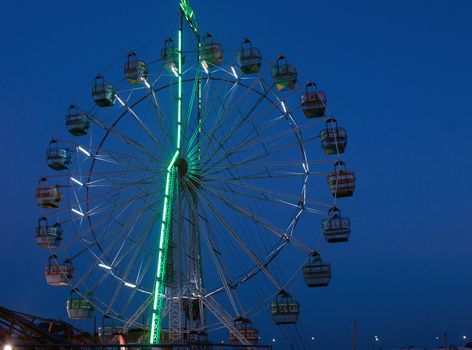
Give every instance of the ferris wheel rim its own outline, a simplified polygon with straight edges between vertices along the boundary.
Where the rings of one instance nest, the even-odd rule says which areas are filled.
[[[270,89],[274,94],[276,101],[268,96],[268,93],[264,93],[234,77],[229,71],[221,67],[220,69],[226,72],[231,78],[214,77],[210,74],[203,79],[207,80],[221,82],[241,86],[250,91],[257,94],[270,103],[273,107],[282,112],[283,116],[287,121],[292,130],[291,134],[295,135],[299,145],[302,158],[302,161],[308,170],[308,163],[303,138],[297,124],[290,111],[283,111],[284,107],[280,105],[281,100],[278,95],[272,91],[273,83]],[[160,86],[147,88],[151,90],[127,107],[123,106],[124,110],[119,114],[98,143],[92,158],[88,173],[88,182],[90,182],[97,158],[108,137],[110,137],[114,129],[125,116],[131,112],[127,108],[132,109],[151,98],[154,93],[165,90],[177,85],[177,82],[172,82]],[[301,194],[304,199],[302,205],[298,205],[287,229],[290,232],[286,238],[280,237],[278,243],[273,246],[270,251],[265,254],[264,261],[264,265],[267,266],[273,262],[284,247],[288,244],[298,222],[303,212],[305,211],[304,204],[306,197],[306,187],[309,177],[308,171],[304,173],[301,188]],[[233,285],[238,286],[245,283],[261,272],[263,269],[255,265],[244,273],[231,282]],[[97,247],[104,253],[94,231],[94,227],[92,223],[91,215],[86,215],[88,223]],[[90,186],[85,188],[86,194],[86,214],[89,209],[89,192]],[[195,82],[196,78],[189,78],[182,81],[187,84]],[[211,294],[223,287],[220,287],[208,292]],[[263,80],[260,76],[259,79],[249,78],[253,80]]]

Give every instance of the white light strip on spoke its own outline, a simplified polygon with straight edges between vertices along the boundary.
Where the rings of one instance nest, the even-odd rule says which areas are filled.
[[[91,155],[90,153],[81,146],[79,144],[78,149],[78,150],[88,157],[92,156]]]
[[[143,77],[142,78],[141,77],[142,81],[144,84],[148,89],[151,88],[151,87],[147,80]]]
[[[233,75],[237,80],[238,78],[238,76],[236,71],[234,67],[235,66],[231,66],[231,68]]]
[[[123,106],[125,106],[125,104],[117,94],[115,94],[115,96],[119,103]]]
[[[128,282],[124,282],[124,286],[131,288],[133,288],[133,289],[137,287],[136,285]]]
[[[83,217],[84,216],[86,215],[80,211],[76,209],[73,208],[70,210],[78,215]]]
[[[107,270],[111,270],[112,268],[112,267],[102,263],[98,264],[98,266]]]
[[[171,65],[171,70],[176,77],[180,77],[179,76],[178,72],[175,66],[173,65]]]
[[[79,186],[83,186],[83,183],[71,176],[70,179],[71,181],[79,185]]]
[[[283,109],[284,113],[287,113],[287,108],[284,101],[281,101],[281,105]]]
[[[202,66],[204,71],[205,71],[206,74],[210,73],[209,72],[208,68],[208,64],[204,59],[201,63]]]

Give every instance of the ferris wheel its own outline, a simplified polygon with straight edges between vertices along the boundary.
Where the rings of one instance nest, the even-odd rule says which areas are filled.
[[[36,189],[36,200],[41,209],[35,235],[38,246],[50,252],[44,275],[48,285],[69,287],[71,292],[66,304],[70,319],[86,320],[98,313],[108,321],[100,329],[103,343],[108,343],[115,335],[125,336],[131,328],[141,328],[150,343],[196,341],[222,328],[226,329],[231,344],[256,345],[260,335],[252,321],[252,317],[265,312],[278,326],[297,323],[302,303],[291,294],[292,286],[303,277],[308,287],[327,287],[331,278],[331,265],[322,259],[316,245],[320,236],[328,243],[346,242],[349,237],[351,224],[348,218],[341,216],[339,198],[352,196],[355,186],[355,176],[341,159],[347,144],[347,134],[328,110],[326,95],[312,82],[302,83],[295,67],[284,55],[265,61],[260,50],[245,38],[236,51],[227,50],[210,34],[200,35],[195,16],[187,1],[181,1],[178,37],[165,40],[160,57],[151,56],[156,48],[129,53],[120,67],[113,66],[97,75],[88,91],[67,108],[64,130],[52,137],[46,152],[48,175],[42,176]],[[320,229],[299,233],[300,221],[308,215],[321,222]],[[196,37],[195,49],[183,48],[182,37],[187,31]],[[312,183],[317,185],[316,192],[311,194]]]

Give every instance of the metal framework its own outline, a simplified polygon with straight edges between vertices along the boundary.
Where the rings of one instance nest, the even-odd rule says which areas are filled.
[[[95,344],[97,339],[65,322],[27,314],[11,310],[4,307],[0,307],[0,344],[6,344],[15,341],[15,348],[22,346],[29,346],[23,344],[40,344],[49,347],[60,346],[57,344]]]
[[[188,0],[180,0],[180,8],[178,38],[178,62],[177,73],[178,85],[177,108],[177,123],[176,150],[173,157],[168,166],[162,217],[163,219],[160,234],[159,252],[157,268],[156,281],[154,291],[154,300],[150,330],[150,344],[158,344],[160,341],[161,326],[164,297],[167,257],[171,232],[172,209],[174,198],[174,193],[178,184],[177,173],[175,169],[175,164],[180,154],[181,149],[182,131],[182,113],[183,93],[182,78],[183,28],[183,17],[199,39],[198,28],[195,15]],[[170,320],[170,327],[169,331],[171,340],[176,341],[181,340],[181,334],[182,324],[180,318],[180,312],[176,312],[176,308],[180,308],[179,301],[171,300],[169,316]]]

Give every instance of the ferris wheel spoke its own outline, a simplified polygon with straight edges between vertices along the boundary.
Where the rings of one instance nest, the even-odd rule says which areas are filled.
[[[304,164],[299,161],[284,161],[262,162],[258,162],[252,163],[253,159],[247,159],[249,160],[244,160],[239,163],[234,163],[226,165],[222,165],[218,166],[212,165],[210,169],[215,170],[223,171],[229,169],[254,168],[261,167],[276,168],[280,168],[279,171],[287,170],[287,167],[295,167],[293,166],[299,167]],[[333,161],[327,160],[310,160],[306,163],[311,164],[333,164]],[[213,173],[213,172],[208,175],[214,175],[219,172]]]
[[[107,221],[112,220],[123,228],[125,228],[134,221],[128,220],[123,223],[117,221],[118,219],[124,211],[135,203],[135,202],[141,198],[136,199],[132,198],[127,198],[120,203],[116,201],[108,207],[103,210],[102,212],[108,211],[108,209],[114,212],[118,211],[118,214],[107,216],[100,220],[94,224],[89,220],[90,225],[88,226],[87,230],[81,232],[72,240],[70,244],[73,244],[76,240],[88,243],[87,249],[99,244],[95,235],[94,232],[95,227],[99,227]],[[94,238],[92,242],[85,239],[90,233]],[[153,207],[155,203],[148,203],[148,207]],[[158,217],[159,215],[156,211],[155,215]],[[111,231],[105,231],[105,234],[107,234]],[[74,258],[79,255],[81,254],[76,254]],[[85,252],[84,249],[81,253]],[[140,213],[137,211],[137,215]]]
[[[111,276],[118,279],[118,288],[125,286],[128,279],[129,271],[125,271],[119,278],[116,274],[119,263],[115,264],[116,263],[112,262],[109,268],[103,270],[103,274],[94,286],[89,290],[93,291],[102,283],[105,278]],[[134,255],[140,253],[142,247],[149,232],[148,230],[136,240],[141,243],[136,247],[133,247]],[[94,263],[89,270],[76,284],[80,284],[84,282],[84,281],[96,267]],[[111,250],[115,243],[112,243],[119,239],[120,234],[115,234],[118,232],[113,231],[115,237],[113,242],[108,245],[107,249]],[[104,255],[109,254],[109,251],[104,251],[101,256],[96,256],[96,261],[100,262],[105,260]],[[133,227],[140,218],[147,211],[143,209],[136,218],[131,225]],[[113,298],[112,301],[107,304],[107,313],[109,313],[112,305],[114,302]],[[128,268],[132,266],[135,259],[128,263]],[[154,217],[151,221],[152,223],[156,221],[158,217]],[[134,288],[133,293],[139,289]],[[116,261],[117,256],[116,255],[113,261]],[[152,258],[152,254],[148,259],[149,260]],[[126,242],[126,238],[122,243]],[[129,282],[128,284],[130,287],[131,285]],[[118,254],[121,250],[120,247]],[[122,314],[123,310],[119,313]],[[128,230],[131,232],[132,229]]]
[[[133,251],[133,254],[130,260],[129,260],[126,268],[122,275],[121,279],[124,281],[128,281],[128,279],[135,262],[138,257],[138,254],[142,253],[141,251],[149,235],[157,220],[157,216],[151,217],[151,219],[143,233],[138,239],[137,247],[133,247],[130,245],[129,249],[123,253],[120,259],[117,259],[118,255],[115,256],[114,260],[116,264],[115,266],[119,266],[120,262],[124,260],[125,257]],[[129,287],[133,289],[132,294],[135,292],[136,284],[131,284],[128,282],[128,285],[125,283],[119,285],[115,290],[114,294],[110,300],[109,307],[112,307],[116,300],[122,288]],[[150,258],[152,258],[155,256],[151,253]],[[127,305],[130,301],[129,298]],[[131,287],[134,285],[135,287]]]
[[[233,101],[236,95],[236,91],[239,86],[238,82],[234,81],[233,85],[231,87],[224,97],[225,101],[223,102],[220,97],[219,102],[220,107],[214,121],[212,121],[213,126],[207,134],[211,135],[215,133],[215,131],[219,129],[231,114],[234,109],[229,107],[235,106],[241,101],[249,94],[250,90],[249,88],[242,94],[238,98],[236,101]],[[211,115],[206,109],[203,114],[204,116],[202,123],[203,125]],[[214,102],[210,103],[205,103],[204,105],[215,109]],[[221,94],[213,94],[217,99]],[[205,101],[209,100],[207,94]],[[205,142],[204,138],[200,143]],[[199,130],[195,130],[196,133]],[[189,147],[192,145],[190,143]],[[223,86],[220,87],[223,88]]]
[[[242,88],[245,88],[245,90],[231,106],[231,108],[228,108],[225,114],[225,119],[220,120],[220,123],[217,124],[209,134],[212,134],[224,124],[227,120],[227,118],[231,116],[234,111],[238,110],[237,106],[241,103],[245,101],[251,92],[257,92],[259,98],[253,104],[246,108],[250,111],[249,114],[250,115],[256,110],[261,101],[267,97],[269,90],[262,88],[262,93],[254,87],[258,85],[264,86],[262,77],[259,79],[254,79],[251,85],[244,84],[239,81],[234,81],[234,84],[236,84]],[[237,127],[236,123],[233,127]],[[239,110],[237,114],[240,114]]]
[[[156,120],[160,130],[169,143],[175,144],[175,138],[173,133],[169,133],[169,130],[174,130],[174,127],[170,126],[171,120],[166,114],[161,106],[158,99],[156,95],[156,91],[152,88],[150,88],[151,93],[152,97],[152,104],[157,111]]]
[[[75,205],[80,209],[78,210],[73,207],[75,206],[71,206],[67,209],[76,214],[81,218],[85,217],[87,218],[95,216],[103,213],[115,208],[121,204],[125,205],[139,201],[148,202],[149,193],[144,193],[135,194],[131,197],[127,197],[120,202],[118,200],[120,191],[116,189],[112,191],[105,194],[96,195],[82,200],[78,200]],[[100,204],[93,206],[89,203],[94,202],[102,202]],[[82,207],[86,207],[86,211],[82,211]]]
[[[108,198],[104,199],[98,198],[103,202],[107,202],[105,203],[109,205],[98,205],[90,209],[84,214],[87,218],[92,217],[99,215],[105,215],[105,213],[115,210],[121,206],[133,205],[134,204],[140,202],[151,205],[156,203],[154,203],[148,199],[150,193],[140,193],[142,194],[137,194],[131,197],[122,198],[120,201],[118,196],[115,198]]]
[[[233,146],[231,146],[230,140],[228,137],[227,142],[230,146],[222,146],[218,149],[222,149],[225,151],[220,154],[220,162],[226,158],[243,151],[247,152],[250,147],[254,148],[257,147],[254,151],[262,152],[262,155],[253,158],[255,158],[273,155],[270,153],[278,150],[269,151],[270,147],[267,146],[270,142],[277,141],[277,136],[265,139],[259,140],[257,142],[253,142],[257,139],[262,136],[262,133],[258,131],[255,125],[251,124],[252,127],[255,131],[256,136],[255,136],[250,139],[244,139]],[[203,164],[211,164],[209,160],[218,159],[214,153],[213,155],[206,155]],[[301,145],[298,141],[288,145],[295,147]],[[290,133],[283,133],[278,137],[290,135]],[[280,119],[274,123],[271,123],[273,127],[277,123],[282,119]],[[281,150],[286,150],[290,148],[284,148],[287,146],[283,146]]]
[[[111,243],[107,244],[107,248],[101,252],[102,256],[96,256],[91,249],[98,244],[98,240],[99,238],[102,242],[109,237],[116,239],[121,238],[118,232],[111,229],[111,224],[116,224],[123,230],[132,225],[142,216],[143,212],[138,210],[134,215],[134,217],[129,218],[123,223],[116,220],[133,204],[128,202],[123,204],[123,206],[116,214],[105,217],[103,221],[100,221],[94,225],[90,222],[88,229],[84,232],[77,235],[74,239],[81,242],[84,248],[80,251],[68,259],[73,260],[86,251],[91,252],[96,258],[100,260],[106,257],[107,252],[114,246]],[[101,235],[95,237],[93,241],[91,242],[85,239],[86,235],[93,232],[94,229],[101,228],[103,223],[104,228]],[[117,209],[116,205],[113,209]]]
[[[82,243],[82,245],[87,244],[83,250],[73,256],[74,259],[79,255],[93,247],[97,242],[90,243],[86,238],[95,228],[100,227],[108,222],[110,218],[107,216],[102,218],[99,220],[95,220],[93,225],[88,225],[86,229],[79,231],[71,241],[71,242],[63,246],[66,250],[73,244],[77,241]],[[133,222],[133,219],[130,219],[123,223],[124,224],[119,223],[123,229],[125,228]],[[119,217],[123,211],[130,205],[124,202],[123,205],[125,209],[121,209],[117,216],[115,218]],[[107,235],[111,235],[111,231],[106,231]],[[114,209],[119,208],[117,204]]]
[[[242,143],[233,147],[229,141],[230,137],[228,135],[226,147],[222,142],[216,150],[216,153],[211,154],[208,148],[205,149],[205,154],[200,160],[202,166],[218,165],[219,163],[241,151],[240,146],[241,148]],[[270,150],[265,143],[272,140],[265,141],[267,142],[262,141],[246,146],[244,151],[247,152],[247,148],[256,146],[260,146],[253,151],[259,151],[259,148],[262,148],[262,156],[267,156],[271,155]],[[223,152],[218,152],[223,149]],[[211,161],[218,160],[212,163]],[[253,130],[256,130],[255,126]],[[295,144],[298,145],[298,143]]]
[[[288,129],[266,138],[259,140],[258,136],[249,142],[243,143],[241,142],[235,145],[228,150],[221,152],[210,154],[200,158],[208,163],[210,159],[211,160],[217,159],[219,162],[224,161],[227,156],[233,154],[237,154],[243,152],[248,152],[252,147],[257,146],[262,143],[281,141],[280,139],[300,131],[305,128],[313,125],[316,123],[311,123],[303,126],[292,129]],[[284,144],[274,149],[269,152],[263,152],[262,154],[255,158],[266,156],[272,155],[278,152],[289,150],[292,148],[299,147],[300,143],[298,140],[287,145]],[[307,144],[320,138],[318,134],[314,136],[310,137],[303,140],[304,143]],[[220,164],[216,162],[211,164],[213,165],[211,166]]]
[[[254,276],[257,272],[261,271],[257,264],[254,264],[254,268],[252,269],[250,274],[245,274],[241,277],[236,278],[232,277],[227,265],[224,261],[224,257],[221,249],[216,248],[216,251],[221,261],[221,266],[225,274],[229,280],[227,283],[230,288],[234,293],[235,300],[236,300],[239,307],[243,314],[245,313],[244,310],[243,305],[240,300],[237,291],[238,286],[239,286]],[[213,229],[213,225],[207,221],[206,224],[207,230],[207,234],[211,239],[213,246],[213,250],[216,246],[216,236],[212,233]],[[220,287],[212,290],[208,295],[215,295],[226,291],[224,285]],[[240,260],[241,256],[238,254],[232,254],[234,261],[237,261],[239,266],[243,266],[244,259]],[[266,262],[266,266],[270,263],[272,259],[268,259]],[[205,218],[210,216],[201,214],[201,216]],[[234,248],[231,248],[229,251],[233,253]],[[206,213],[206,211],[202,209],[202,213]],[[272,257],[273,253],[270,254]]]
[[[136,284],[137,286],[141,286],[142,282],[148,271],[155,259],[155,253],[150,255],[149,256],[142,270],[140,269],[139,273],[136,280]],[[128,308],[129,307],[131,306],[133,301],[130,294],[130,298],[129,298],[127,303],[123,306],[121,313],[124,314]],[[149,296],[144,303],[150,302],[152,301],[151,292],[148,292]],[[137,293],[137,289],[132,290],[133,295]],[[141,264],[142,266],[142,261]]]
[[[128,112],[133,118],[136,122],[138,126],[140,126],[148,136],[161,150],[161,151],[165,150],[165,148],[146,125],[143,120],[139,117],[132,107],[128,106],[117,94],[115,94],[117,99],[120,103]]]
[[[203,130],[204,136],[201,140],[200,145],[196,148],[201,147],[211,138],[215,141],[214,142],[204,146],[207,150],[211,149],[216,146],[219,146],[215,152],[222,148],[222,146],[230,136],[234,135],[239,129],[243,127],[245,123],[251,122],[261,115],[264,112],[272,109],[272,106],[267,107],[266,109],[261,112],[256,112],[258,107],[267,97],[268,91],[260,94],[256,100],[253,105],[248,108],[248,112],[241,114],[242,111],[236,110],[240,121],[234,118],[233,125],[226,134],[221,137],[215,140],[214,134],[218,128],[213,127],[208,133]],[[232,115],[232,113],[236,109],[231,109],[227,111],[226,116]],[[218,127],[220,127],[224,124],[219,123]]]
[[[90,157],[97,160],[104,162],[109,163],[116,165],[123,165],[126,161],[128,162],[131,160],[138,162],[140,164],[145,164],[151,161],[155,161],[154,155],[151,151],[146,149],[136,141],[130,138],[125,135],[122,137],[126,137],[131,144],[126,141],[125,142],[127,145],[132,146],[132,150],[137,151],[142,155],[151,155],[151,157],[145,158],[138,157],[136,154],[125,153],[120,151],[112,150],[105,147],[98,148],[91,145],[88,145],[86,152],[90,154],[90,156],[84,153],[78,148],[84,146],[80,143],[75,142],[68,140],[57,139],[59,140],[56,140],[66,145],[71,145],[77,150],[77,154],[83,154],[86,160]],[[117,130],[111,130],[110,128],[110,132],[114,132],[121,133]],[[138,149],[132,145],[138,145],[139,149]],[[124,141],[121,136],[117,138]]]
[[[281,200],[292,200],[298,203],[304,202],[315,206],[319,206],[327,208],[331,208],[331,205],[327,203],[313,200],[305,198],[304,192],[298,195],[291,193],[278,190],[272,188],[240,181],[237,179],[231,179],[219,177],[220,178],[211,178],[207,181],[202,182],[202,185],[211,188],[215,187],[217,183],[219,183],[230,186],[231,190],[235,192],[246,190],[246,194],[253,194],[258,193],[264,197],[268,197],[272,199],[277,198]],[[239,189],[234,191],[233,187]],[[219,189],[215,189],[216,191]]]
[[[200,228],[200,232],[204,239],[218,273],[220,280],[223,285],[224,289],[232,307],[236,315],[239,314],[238,310],[229,285],[227,280],[225,276],[225,270],[222,266],[221,262],[214,251],[218,251],[215,242],[212,241],[207,231],[209,228],[208,222],[204,219],[203,220],[206,224],[205,226],[207,229],[204,228],[200,221],[200,216],[193,204],[192,201],[189,201],[190,207],[197,221],[196,226]]]
[[[128,249],[123,252],[119,251],[115,256],[112,262],[118,266],[133,249],[137,252],[145,253],[153,256],[155,253],[155,249],[150,250],[146,248],[143,248],[144,242],[148,238],[151,231],[159,217],[158,215],[153,215],[149,221],[147,226],[141,235],[131,241],[134,244],[138,244],[139,249],[130,246]],[[133,258],[133,260],[137,258]]]
[[[219,191],[235,195],[241,198],[246,198],[253,199],[258,201],[267,202],[294,209],[300,208],[303,202],[303,196],[298,197],[298,200],[294,202],[289,200],[285,199],[278,198],[272,195],[268,195],[267,192],[261,191],[244,191],[233,189],[230,185],[225,188],[217,186],[207,186],[210,187],[215,191]],[[326,216],[328,212],[317,209],[309,207],[303,204],[303,209],[315,214]]]
[[[255,123],[251,121],[251,127],[257,132],[249,132],[249,135],[255,135],[248,137],[244,138],[233,148],[237,148],[238,146],[242,146],[246,147],[251,146],[254,142],[263,146],[264,151],[267,152],[267,147],[263,145],[266,143],[262,140],[257,143],[257,139],[259,139],[268,131],[278,124],[281,120],[286,119],[290,119],[293,127],[289,129],[289,132],[283,131],[269,137],[268,141],[286,134],[292,133],[296,135],[297,139],[297,143],[295,145],[301,146],[302,139],[301,136],[300,129],[293,119],[290,114],[287,110],[284,103],[282,106],[285,113],[280,117],[273,120],[266,126],[262,130],[258,130]],[[226,141],[229,141],[228,135],[234,137],[234,132],[227,133]],[[219,149],[224,148],[222,142],[218,140],[216,141],[220,143]],[[228,152],[225,148],[224,157],[228,156]],[[211,155],[207,157],[211,158]],[[208,150],[208,146],[206,149]]]
[[[201,131],[201,126],[207,121],[210,116],[214,116],[208,111],[214,106],[208,103],[202,103],[203,108],[200,112],[200,124],[195,126],[192,132],[192,136],[191,136],[187,145],[187,152],[189,155],[193,153],[191,149],[192,145],[194,145],[196,138],[197,140],[197,136]],[[208,77],[202,87],[202,93],[203,101],[209,101],[210,96],[219,95],[224,90],[224,86],[220,85],[219,89],[214,93],[210,93],[211,91],[210,87],[213,81]],[[194,150],[199,149],[201,142],[199,142],[199,145],[195,145]]]
[[[115,128],[115,126],[113,123],[110,127],[105,121],[101,120],[95,116],[90,115],[89,118],[97,125],[103,129],[106,133],[115,135],[116,137],[143,154],[151,158],[154,158],[154,152],[149,149],[145,147],[139,142],[124,134]],[[95,151],[94,156],[99,154],[100,145]],[[120,115],[119,119],[122,117]]]
[[[209,169],[213,169],[213,167],[223,166],[224,162],[229,162],[231,166],[236,166],[239,164],[243,165],[249,163],[259,160],[267,159],[271,159],[275,155],[279,155],[289,151],[300,147],[300,143],[297,141],[289,143],[283,144],[281,146],[267,147],[262,147],[262,151],[257,149],[251,152],[251,157],[241,160],[233,161],[231,155],[235,155],[239,154],[235,151],[228,150],[224,153],[217,155],[213,155],[213,157],[208,157],[206,164],[200,166]],[[308,172],[308,159],[300,160],[300,165],[304,167],[304,171],[310,174],[313,172]],[[214,173],[217,174],[224,170],[220,170]],[[249,153],[249,149],[245,151]],[[314,175],[317,173],[313,173]]]
[[[104,187],[108,186],[103,182],[110,179],[110,183],[114,183],[114,178],[120,178],[126,175],[133,174],[142,174],[148,172],[152,172],[155,176],[165,174],[165,171],[160,169],[152,169],[152,171],[147,167],[145,168],[131,168],[119,170],[99,171],[94,172],[94,178],[87,182],[82,182],[84,177],[87,177],[81,172],[70,172],[67,179],[70,183],[70,185],[66,185],[62,187],[78,186],[81,188],[86,187],[90,188],[97,187]],[[64,174],[54,174],[45,177],[51,179],[64,179]]]
[[[204,145],[205,152],[208,152],[216,147],[216,150],[214,150],[214,154],[219,152],[222,149],[226,151],[225,144],[227,144],[229,140],[237,135],[239,131],[247,125],[254,127],[254,121],[263,113],[254,113],[258,105],[264,101],[265,96],[261,96],[254,107],[246,114],[242,116],[238,110],[239,118],[239,122],[235,122],[233,127],[228,130],[224,135],[216,137],[215,133],[206,133],[203,129],[204,138],[206,137],[208,141],[211,139],[213,143],[209,143],[208,145]],[[272,109],[271,105],[268,110]],[[202,140],[201,144],[202,143],[206,140]]]
[[[196,71],[192,89],[191,97],[188,104],[185,123],[184,121],[183,135],[187,135],[190,129],[190,135],[188,145],[192,144],[197,137],[198,133],[199,127],[195,127],[194,131],[192,133],[190,123],[194,107],[194,103],[197,92],[200,84],[201,78],[200,70],[198,68]],[[197,108],[201,108],[198,105]],[[196,98],[199,99],[199,97]]]
[[[303,252],[308,253],[312,252],[312,249],[306,246],[302,243],[292,237],[292,235],[272,224],[265,219],[259,215],[251,211],[237,203],[220,194],[215,191],[210,191],[207,187],[205,192],[211,194],[215,198],[219,199],[223,203],[230,208],[236,211],[248,219],[261,226],[269,232],[275,235],[277,238],[288,241],[292,243]],[[299,208],[300,212],[303,208]]]
[[[159,175],[165,174],[165,170],[157,168],[152,170],[148,167],[141,168],[128,168],[120,170],[112,170],[94,171],[94,178],[96,177],[101,179],[106,178],[110,178],[122,176],[124,175],[135,174],[151,173]],[[80,174],[70,173],[71,176],[83,176]],[[99,180],[94,180],[89,183],[85,183],[86,186],[96,181],[101,181]]]
[[[104,188],[110,188],[108,192],[100,193],[98,195],[110,194],[118,191],[120,192],[124,190],[136,188],[141,188],[138,186],[147,185],[155,185],[159,183],[156,180],[156,174],[151,173],[145,177],[132,180],[122,180],[118,179],[114,180],[113,177],[101,177],[97,179],[91,177],[89,182],[94,184],[90,184],[85,187],[88,191],[97,187]],[[88,195],[86,199],[90,198]],[[92,199],[95,197],[91,197]]]
[[[244,242],[237,233],[225,219],[221,213],[204,197],[200,191],[198,194],[201,199],[201,202],[205,204],[218,221],[226,230],[230,235],[238,244],[253,262],[258,265],[268,278],[279,291],[281,286],[274,276],[259,259],[252,251]]]

